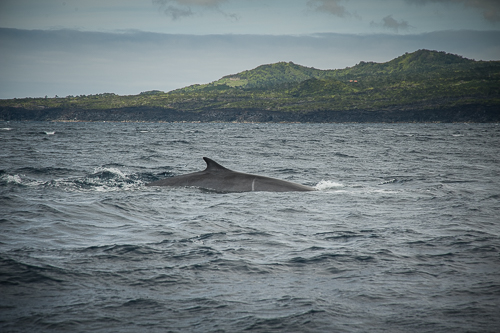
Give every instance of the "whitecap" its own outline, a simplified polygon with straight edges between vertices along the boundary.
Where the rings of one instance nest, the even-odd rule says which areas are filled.
[[[334,181],[328,180],[321,180],[314,188],[318,190],[325,190],[344,187],[344,185],[340,183]]]
[[[12,183],[21,184],[22,182],[22,181],[19,175],[7,175],[9,174],[1,176],[3,177],[0,178],[7,183]]]
[[[377,185],[383,185],[387,184],[396,183],[397,181],[397,179],[389,179],[391,180],[387,180],[380,183]]]
[[[99,167],[94,169],[93,175],[110,175],[121,178],[126,178],[126,175],[120,170],[116,168],[108,167]]]

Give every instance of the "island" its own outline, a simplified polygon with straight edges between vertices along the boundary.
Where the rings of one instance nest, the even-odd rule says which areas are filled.
[[[0,99],[0,121],[117,121],[184,122],[330,122],[334,123],[357,122],[500,122],[500,61],[477,61],[453,54],[429,50],[419,50],[411,53],[406,53],[386,63],[364,62],[343,69],[323,70],[302,66],[288,61],[263,65],[251,70],[225,76],[211,83],[193,85],[168,92],[157,90],[143,92],[137,95],[120,96],[113,93],[59,97]]]

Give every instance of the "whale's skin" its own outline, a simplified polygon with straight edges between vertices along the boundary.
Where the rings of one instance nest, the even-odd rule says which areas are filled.
[[[315,189],[311,187],[282,180],[261,176],[238,172],[227,169],[209,158],[203,157],[208,167],[203,171],[196,172],[164,179],[147,184],[145,186],[161,186],[184,187],[196,187],[213,190],[221,192],[244,192],[259,191],[278,192],[301,191],[314,191]]]

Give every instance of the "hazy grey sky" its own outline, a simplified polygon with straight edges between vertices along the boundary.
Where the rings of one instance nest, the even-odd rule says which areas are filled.
[[[213,81],[225,75],[256,67],[261,64],[282,61],[292,61],[302,65],[324,69],[352,66],[362,60],[384,62],[402,54],[424,48],[449,52],[480,60],[500,60],[500,0],[181,0],[1,0],[0,5],[0,73],[0,98],[73,95],[109,92],[121,94],[135,94],[148,90],[157,89],[167,91],[188,85]]]

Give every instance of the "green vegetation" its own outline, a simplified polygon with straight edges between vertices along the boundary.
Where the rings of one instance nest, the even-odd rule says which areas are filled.
[[[138,95],[120,96],[113,94],[106,94],[49,98],[32,98],[5,100],[0,100],[0,108],[20,108],[28,110],[52,109],[83,110],[102,110],[141,107],[148,107],[193,112],[212,110],[261,110],[284,111],[305,113],[313,111],[379,110],[388,109],[398,110],[447,108],[471,104],[500,107],[500,61],[476,61],[438,51],[420,50],[415,52],[405,54],[386,63],[362,62],[352,67],[336,70],[320,70],[283,62],[260,66],[254,69],[227,76],[209,84],[195,85],[165,93],[157,90],[143,92]]]

